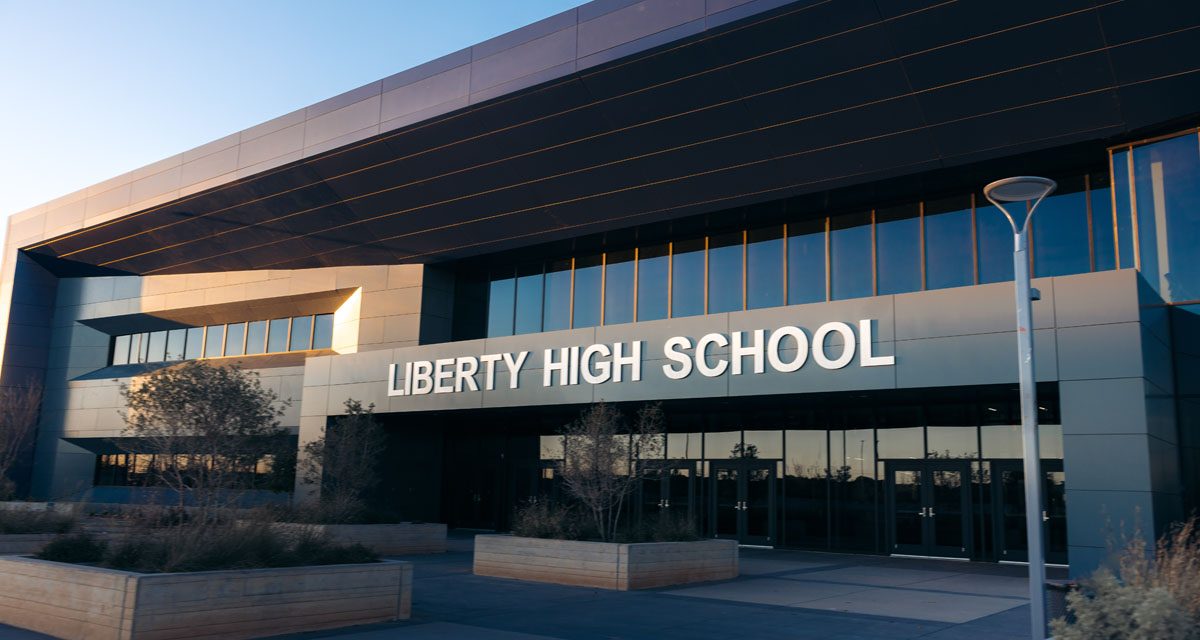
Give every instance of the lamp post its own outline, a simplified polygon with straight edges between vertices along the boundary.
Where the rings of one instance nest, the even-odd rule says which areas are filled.
[[[995,181],[984,187],[984,196],[1003,213],[1010,223],[1014,234],[1014,268],[1023,446],[1029,586],[1031,613],[1031,637],[1040,640],[1046,638],[1045,573],[1042,521],[1042,479],[1037,424],[1037,404],[1034,368],[1032,301],[1041,295],[1031,288],[1028,255],[1028,237],[1029,223],[1039,203],[1056,189],[1056,183],[1048,178],[1020,176]],[[1033,202],[1027,213],[1016,220],[1001,202]]]

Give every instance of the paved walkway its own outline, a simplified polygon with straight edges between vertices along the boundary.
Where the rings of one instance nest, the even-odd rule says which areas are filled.
[[[790,551],[742,549],[740,578],[695,586],[631,592],[616,592],[474,576],[471,572],[471,538],[455,536],[448,554],[410,557],[415,565],[413,618],[408,621],[291,636],[296,639],[335,638],[342,640],[418,640],[436,638],[493,640],[652,638],[656,640],[692,640],[746,638],[807,638],[829,640],[913,638],[991,640],[1027,638],[1028,611],[1024,569],[1018,566]],[[44,636],[0,625],[0,640],[44,640]]]

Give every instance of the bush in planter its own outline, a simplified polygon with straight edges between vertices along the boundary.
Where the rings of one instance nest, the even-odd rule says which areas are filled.
[[[694,522],[685,515],[674,514],[668,511],[654,516],[644,516],[638,526],[634,527],[629,536],[629,542],[682,542],[695,541],[700,539]]]
[[[103,560],[107,545],[87,532],[81,532],[73,534],[59,536],[46,545],[35,557],[45,560],[77,564],[89,564],[98,563]]]
[[[1073,625],[1060,618],[1051,622],[1054,637],[1063,640],[1080,640],[1096,638],[1148,638],[1170,640],[1195,640],[1200,638],[1200,521],[1194,516],[1159,540],[1151,553],[1142,535],[1135,535],[1117,555],[1115,571],[1104,566],[1082,584],[1082,589],[1068,595],[1068,606],[1076,619]]]
[[[7,510],[0,510],[0,535],[54,533],[58,534],[70,532],[77,525],[77,518],[72,514],[66,514],[49,511]]]

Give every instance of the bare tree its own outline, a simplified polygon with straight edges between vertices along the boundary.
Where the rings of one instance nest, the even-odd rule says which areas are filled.
[[[663,413],[659,404],[645,405],[639,410],[634,422],[628,426],[619,410],[601,401],[585,409],[577,420],[563,428],[563,458],[560,471],[564,488],[590,512],[602,540],[613,541],[616,536],[623,506],[638,484],[636,465],[638,460],[661,457]]]
[[[196,360],[158,370],[121,388],[128,407],[124,435],[130,438],[119,443],[129,453],[153,456],[148,472],[158,484],[175,492],[179,508],[190,504],[200,509],[201,517],[206,518],[216,510],[236,504],[258,474],[289,446],[287,430],[279,428],[279,418],[288,402],[278,403],[275,392],[262,387],[257,375],[234,366],[214,366]]]
[[[374,418],[374,403],[364,408],[360,401],[348,399],[344,402],[345,414],[337,418],[331,428],[326,428],[321,438],[306,444],[302,470],[304,482],[320,488],[321,514],[324,519],[334,522],[348,522],[360,517],[366,506],[366,494],[380,482],[379,462],[387,441],[385,430]]]
[[[40,386],[24,386],[0,388],[0,499],[8,499],[14,495],[16,484],[11,475],[20,457],[27,454],[33,442],[42,394]]]

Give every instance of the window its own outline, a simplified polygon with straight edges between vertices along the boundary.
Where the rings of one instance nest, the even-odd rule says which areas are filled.
[[[292,318],[290,340],[288,350],[293,351],[300,351],[307,350],[311,347],[312,327],[312,316],[301,316]]]
[[[334,314],[321,314],[315,316],[314,321],[312,349],[328,349],[332,346],[334,318]]]
[[[222,354],[224,331],[225,325],[213,325],[206,328],[205,348],[204,357],[220,357]]]
[[[1044,199],[1038,207],[1031,221],[1032,232],[1031,245],[1035,277],[1047,277],[1089,272],[1091,268],[1090,264],[1087,207],[1087,199],[1083,176],[1059,181],[1055,193]]]
[[[267,352],[270,353],[286,351],[288,343],[288,330],[290,318],[279,318],[270,321],[268,329],[268,337]]]
[[[937,289],[972,285],[974,281],[974,254],[972,244],[972,211],[970,196],[960,196],[930,201],[925,204],[924,223],[925,237],[926,289]]]
[[[912,204],[877,210],[875,217],[878,295],[886,295],[922,290],[921,274],[920,233],[920,205]]]
[[[782,225],[748,231],[747,235],[746,264],[747,307],[753,309],[780,306],[784,303],[784,246]]]
[[[1115,235],[1112,202],[1112,191],[1108,174],[1104,173],[1097,173],[1089,176],[1088,200],[1091,212],[1093,250],[1095,258],[1095,267],[1097,271],[1116,269],[1115,246]]]
[[[708,313],[716,313],[743,310],[743,262],[744,258],[743,233],[739,231],[710,237],[708,257]]]
[[[492,337],[513,335],[514,321],[515,280],[511,271],[506,274],[493,274],[489,284],[487,337]]]
[[[542,330],[543,272],[541,263],[533,265],[525,265],[518,269],[515,287],[516,291],[516,296],[513,333],[517,334],[534,333]]]
[[[1130,174],[1130,154],[1127,150],[1112,153],[1111,157],[1113,181],[1116,228],[1118,241],[1117,245],[1119,268],[1131,268],[1135,266],[1133,255],[1132,232],[1132,221],[1133,217],[1131,195],[1133,184]]]
[[[246,335],[246,323],[227,324],[225,343],[225,349],[224,354],[227,356],[243,355]]]
[[[873,295],[873,264],[871,248],[871,213],[860,213],[834,217],[830,219],[830,275],[832,299],[836,300],[863,297]]]
[[[663,319],[668,316],[668,305],[669,249],[668,245],[658,245],[639,249],[637,270],[638,282],[637,321]]]
[[[788,236],[787,240],[788,250],[787,258],[788,304],[798,304],[825,301],[827,297],[826,274],[826,246],[825,219],[820,219],[789,224],[787,228]]]
[[[576,259],[573,310],[573,326],[577,328],[599,326],[601,318],[601,287],[603,274],[602,257],[597,255]]]
[[[671,288],[672,305],[671,317],[683,317],[701,315],[705,312],[704,303],[705,282],[704,277],[705,268],[704,255],[705,240],[701,238],[674,242],[672,259]]]
[[[542,331],[553,331],[570,328],[572,260],[560,260],[549,264],[545,273],[544,296],[542,314]]]
[[[116,336],[113,341],[112,365],[124,365],[130,363],[130,346],[132,335]]]
[[[1189,258],[1200,232],[1200,145],[1196,132],[1133,148],[1135,210],[1141,272],[1148,282],[1168,301],[1185,301],[1200,298],[1200,264]]]
[[[187,329],[184,356],[185,359],[196,359],[201,357],[203,352],[204,331],[204,327],[195,327]]]
[[[604,324],[615,324],[632,322],[634,318],[634,294],[635,256],[633,250],[607,253],[605,267]]]
[[[1009,281],[1013,280],[1013,255],[1014,243],[1012,227],[1003,213],[993,205],[977,207],[976,220],[978,238],[979,280],[980,284]],[[1024,219],[1026,203],[1014,202],[1005,205],[1015,219]]]
[[[249,322],[246,334],[246,355],[252,355],[264,353],[266,348],[267,322],[264,320]]]
[[[185,344],[188,329],[176,329],[168,332],[166,352],[166,360],[171,361],[176,361],[184,359],[185,355]]]

